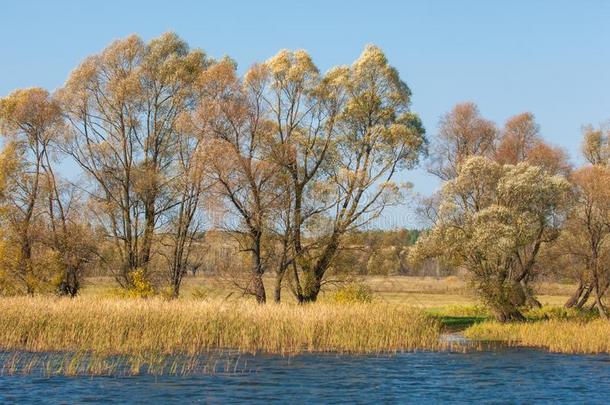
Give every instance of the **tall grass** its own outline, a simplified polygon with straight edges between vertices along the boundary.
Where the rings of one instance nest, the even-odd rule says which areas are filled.
[[[543,348],[553,352],[568,353],[610,353],[610,322],[599,319],[586,321],[585,319],[553,319],[544,321],[502,324],[495,322],[486,322],[472,325],[464,333],[467,338],[491,341],[503,341],[510,345],[514,345]]]
[[[150,353],[166,355],[179,353],[193,355],[220,348],[236,349],[242,352],[262,352],[284,354],[304,352],[339,352],[362,353],[405,351],[438,348],[441,327],[440,322],[420,311],[406,306],[380,303],[340,305],[319,303],[308,305],[256,305],[251,302],[200,301],[188,300],[165,301],[158,299],[143,300],[80,298],[73,299],[16,297],[0,299],[0,348],[4,350],[92,352],[105,355]]]

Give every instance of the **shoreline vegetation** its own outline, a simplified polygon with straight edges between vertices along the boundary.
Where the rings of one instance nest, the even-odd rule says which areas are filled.
[[[231,349],[247,353],[271,353],[284,355],[309,352],[374,353],[438,349],[441,330],[440,321],[418,309],[403,305],[381,303],[323,304],[304,305],[286,304],[259,306],[241,301],[234,302],[182,300],[165,301],[160,299],[120,299],[84,298],[67,299],[40,297],[30,298],[16,297],[0,299],[0,340],[3,350],[41,352],[56,351],[91,352],[103,355],[129,355],[151,353],[166,355],[182,354],[195,355],[218,349]]]
[[[255,305],[249,299],[221,298],[223,289],[208,293],[212,298],[197,298],[196,278],[187,282],[192,297],[170,300],[155,297],[147,299],[111,297],[112,290],[98,279],[84,288],[82,296],[75,298],[45,296],[0,298],[0,350],[4,351],[2,370],[8,373],[53,363],[60,374],[82,373],[101,374],[117,372],[118,368],[137,373],[143,367],[186,374],[195,370],[211,372],[221,366],[201,362],[201,357],[220,351],[248,354],[273,354],[287,356],[305,353],[370,354],[424,351],[455,350],[454,344],[443,339],[443,335],[458,333],[468,339],[463,350],[480,350],[490,343],[536,348],[563,353],[610,353],[610,324],[598,318],[596,312],[562,308],[556,305],[524,312],[527,322],[497,323],[488,310],[462,294],[463,301],[456,301],[454,296],[460,296],[463,285],[451,278],[437,279],[421,277],[396,277],[389,285],[385,279],[372,277],[362,282],[371,287],[370,296],[353,300],[343,294],[328,293],[318,302],[305,305],[294,303]],[[552,289],[547,285],[541,299],[547,303],[560,302],[569,286],[556,284]],[[64,353],[60,360],[20,360],[19,353]],[[224,359],[225,366],[235,360]],[[112,356],[124,356],[111,362]],[[179,366],[180,361],[191,364]]]
[[[602,319],[551,319],[538,321],[505,323],[490,321],[474,324],[464,331],[465,338],[488,342],[501,342],[509,346],[537,348],[552,352],[570,354],[610,354],[610,324]]]

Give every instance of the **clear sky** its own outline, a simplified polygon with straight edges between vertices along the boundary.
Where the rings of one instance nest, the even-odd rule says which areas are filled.
[[[69,72],[87,55],[98,52],[114,39],[136,32],[147,40],[169,30],[175,31],[193,47],[201,48],[214,57],[229,55],[244,69],[256,61],[263,61],[283,48],[308,50],[322,71],[334,65],[352,63],[368,42],[380,45],[413,91],[413,110],[420,114],[430,135],[436,131],[439,117],[459,101],[473,101],[478,104],[483,115],[501,124],[509,117],[519,112],[530,111],[535,114],[546,139],[567,149],[574,160],[578,161],[581,125],[589,123],[597,124],[610,119],[610,1],[544,1],[540,0],[520,1],[319,1],[167,1],[59,1],[0,1],[0,96],[20,87],[42,86],[52,90],[62,85]],[[418,170],[404,175],[424,195],[439,186],[435,179]],[[391,211],[387,221],[410,222],[406,209]]]

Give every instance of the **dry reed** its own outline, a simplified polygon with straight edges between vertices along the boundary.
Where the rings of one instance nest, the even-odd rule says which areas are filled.
[[[514,346],[522,346],[542,348],[555,352],[566,353],[610,353],[610,322],[599,319],[594,320],[570,319],[554,319],[544,321],[502,324],[495,322],[486,322],[473,325],[465,331],[465,336],[471,339],[490,341],[501,341]]]
[[[378,303],[341,305],[320,303],[308,305],[257,305],[250,302],[197,301],[193,300],[164,301],[160,299],[143,300],[79,298],[73,299],[16,297],[0,299],[0,348],[9,351],[19,350],[39,352],[57,351],[98,353],[103,355],[152,353],[161,355],[178,354],[195,355],[217,349],[228,348],[250,353],[259,352],[286,354],[306,352],[378,353],[438,348],[441,327],[438,321],[419,310],[401,305]]]

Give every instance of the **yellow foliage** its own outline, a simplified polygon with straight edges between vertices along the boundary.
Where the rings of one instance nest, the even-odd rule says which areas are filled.
[[[130,272],[129,276],[132,286],[124,291],[124,296],[130,298],[147,298],[151,297],[155,295],[155,291],[153,286],[147,279],[144,270],[140,268]]]
[[[341,304],[364,303],[369,303],[373,301],[374,297],[372,289],[367,285],[363,283],[351,283],[345,286],[344,286],[333,292],[330,296],[331,301]]]

